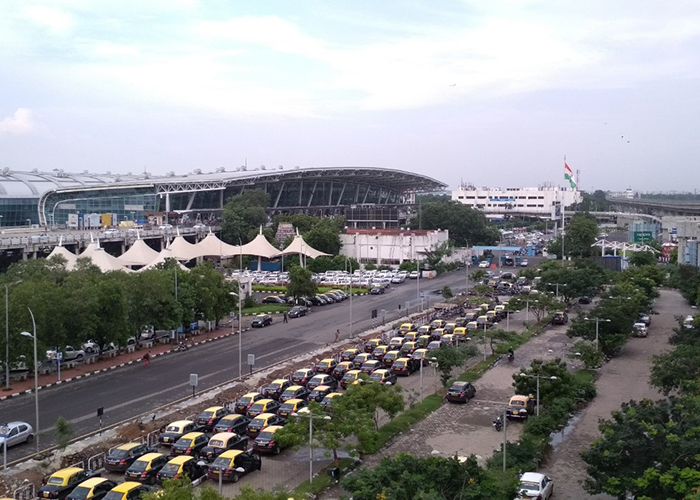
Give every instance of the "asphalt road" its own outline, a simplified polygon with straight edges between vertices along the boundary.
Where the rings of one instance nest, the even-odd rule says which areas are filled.
[[[54,443],[52,427],[60,415],[73,424],[76,437],[98,429],[97,408],[104,407],[104,425],[126,420],[190,394],[189,375],[196,372],[199,376],[199,392],[233,379],[238,375],[238,337],[228,337],[193,348],[188,351],[157,358],[148,369],[138,364],[39,391],[40,420],[42,449]],[[267,327],[246,332],[242,340],[243,364],[247,364],[247,354],[256,354],[256,369],[270,366],[284,359],[310,351],[332,342],[337,328],[341,329],[341,339],[350,336],[350,300],[341,303],[315,308],[309,316],[291,320],[288,324],[277,322]],[[416,310],[418,293],[416,280],[407,280],[404,284],[394,285],[383,295],[355,297],[352,304],[353,331],[357,333],[372,328],[371,309],[386,310],[386,322],[399,318],[399,304],[403,315],[408,301],[412,311]],[[34,424],[34,397],[27,395],[0,402],[0,421],[22,420]],[[465,289],[465,273],[463,269],[431,280],[420,280],[420,289],[426,293],[426,301],[432,304],[441,298],[433,292],[447,285],[456,293]],[[22,445],[8,450],[8,461],[14,461],[34,452],[33,447]]]

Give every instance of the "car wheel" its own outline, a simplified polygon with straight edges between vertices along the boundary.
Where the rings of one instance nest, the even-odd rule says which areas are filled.
[[[83,359],[83,355],[82,354],[78,354],[76,357],[76,360],[81,360]]]
[[[239,481],[240,477],[239,473],[235,473],[231,476],[231,480],[233,483],[237,483]]]
[[[32,443],[34,439],[34,435],[33,434],[29,434],[31,435],[28,435],[25,442],[28,444]]]
[[[91,354],[93,353],[93,348],[91,347],[89,347],[85,349],[86,353]]]
[[[156,478],[155,476],[151,476],[149,480],[149,484],[151,485],[155,485],[156,483]]]
[[[275,447],[273,451],[274,454],[276,455],[280,454],[281,450],[279,447]]]

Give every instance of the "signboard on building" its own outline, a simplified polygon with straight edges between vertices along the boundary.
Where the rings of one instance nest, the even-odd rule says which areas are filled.
[[[641,244],[649,243],[653,240],[653,236],[651,231],[635,231],[633,234],[633,242]]]

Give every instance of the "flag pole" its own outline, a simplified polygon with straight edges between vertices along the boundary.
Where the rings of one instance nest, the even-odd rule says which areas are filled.
[[[564,194],[564,190],[561,193],[561,211],[562,221],[561,225],[562,247],[562,263],[565,259],[564,246],[565,235],[564,233],[565,223],[565,211]],[[566,157],[564,154],[564,162],[566,168]]]

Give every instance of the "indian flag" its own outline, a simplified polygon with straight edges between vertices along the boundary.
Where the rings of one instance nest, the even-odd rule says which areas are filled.
[[[565,161],[565,167],[564,178],[569,182],[572,189],[576,189],[577,185],[574,179],[574,175],[571,169]]]

